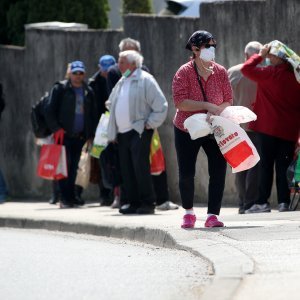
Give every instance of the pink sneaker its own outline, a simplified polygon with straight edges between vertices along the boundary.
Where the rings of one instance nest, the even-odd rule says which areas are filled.
[[[196,220],[196,216],[191,214],[185,214],[183,218],[183,222],[181,226],[181,228],[194,228]]]
[[[211,228],[212,227],[224,227],[224,224],[216,218],[218,217],[214,215],[213,215],[208,218],[207,219],[205,223],[205,227]]]

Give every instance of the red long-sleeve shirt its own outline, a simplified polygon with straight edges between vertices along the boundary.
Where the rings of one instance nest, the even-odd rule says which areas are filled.
[[[172,85],[173,99],[175,106],[179,103],[187,99],[195,101],[204,101],[204,99],[197,77],[192,60],[189,62],[181,66],[174,76]],[[224,102],[229,102],[231,105],[233,99],[231,86],[229,80],[226,69],[222,66],[214,62],[213,63],[213,69],[214,73],[210,75],[206,81],[201,78],[205,93],[209,102],[218,105],[222,104]],[[177,109],[173,122],[176,127],[183,131],[187,131],[183,124],[186,119],[194,114],[202,112],[205,113],[205,111],[181,111]]]
[[[264,59],[256,53],[245,62],[241,70],[244,75],[252,80],[258,82],[256,99],[253,110],[257,116],[257,120],[250,123],[249,128],[255,131],[291,141],[297,141],[300,128],[300,86],[290,68],[289,64],[284,63],[276,66],[260,67],[256,67]]]

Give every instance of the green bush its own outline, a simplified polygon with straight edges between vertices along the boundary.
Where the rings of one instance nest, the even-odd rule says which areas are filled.
[[[150,0],[123,0],[122,3],[122,10],[123,14],[134,13],[139,13],[150,14],[153,12],[152,7],[152,1]]]
[[[0,44],[9,44],[24,45],[24,25],[31,23],[53,21],[72,22],[88,24],[90,28],[108,28],[108,17],[109,7],[108,0],[41,0],[0,0],[0,7],[6,8],[0,11]]]

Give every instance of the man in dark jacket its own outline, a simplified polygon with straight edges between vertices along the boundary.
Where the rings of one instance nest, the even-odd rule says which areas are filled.
[[[92,142],[97,124],[98,118],[97,107],[93,91],[84,81],[85,71],[84,64],[80,61],[75,61],[71,63],[70,70],[71,72],[69,81],[57,84],[52,89],[49,102],[47,106],[45,115],[48,126],[55,136],[64,136],[63,144],[65,145],[66,149],[68,168],[68,178],[59,180],[59,186],[61,194],[60,208],[70,208],[77,204],[75,200],[75,183],[78,165],[83,145],[87,142]]]
[[[105,103],[108,99],[107,76],[108,69],[116,63],[115,57],[107,54],[100,57],[98,65],[99,69],[89,80],[89,86],[93,89],[97,105],[98,115],[97,119],[99,120],[102,114],[106,112],[107,110]],[[100,166],[99,168],[100,178],[99,182],[100,198],[100,205],[103,206],[111,205],[112,201],[113,191],[110,189],[105,187],[103,183],[101,171],[100,173]],[[80,200],[82,190],[81,188],[77,188],[78,195]],[[91,158],[97,160],[97,164],[100,164],[100,160],[93,158]]]
[[[99,118],[97,119],[100,119],[101,115],[107,111],[105,104],[107,100],[109,95],[108,92],[107,79],[108,69],[112,66],[116,64],[116,61],[114,57],[106,54],[100,57],[98,67],[99,65],[99,69],[89,80],[89,85],[93,90],[94,91],[97,104],[98,108]]]

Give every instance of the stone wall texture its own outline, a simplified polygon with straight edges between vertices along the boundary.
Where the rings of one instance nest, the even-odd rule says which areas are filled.
[[[25,47],[0,46],[0,81],[3,85],[7,103],[0,125],[0,165],[5,176],[12,196],[23,198],[44,198],[50,196],[51,184],[35,176],[39,150],[35,144],[30,122],[31,107],[54,82],[63,78],[66,70],[67,63],[76,59],[84,61],[87,67],[87,75],[91,76],[97,70],[98,56],[109,53],[117,57],[119,41],[126,36],[140,40],[146,64],[159,83],[169,102],[169,111],[167,119],[163,126],[159,129],[167,162],[168,179],[171,199],[179,203],[178,176],[172,121],[175,111],[172,99],[171,87],[172,79],[177,69],[188,60],[190,54],[185,48],[186,41],[193,32],[200,29],[207,30],[215,35],[218,45],[216,53],[217,61],[227,68],[243,61],[243,51],[246,44],[253,39],[265,43],[277,39],[287,44],[296,52],[300,53],[300,30],[299,21],[300,17],[299,0],[270,0],[262,1],[243,0],[202,4],[201,11],[201,18],[162,17],[145,15],[128,15],[124,17],[124,30],[55,30],[39,28],[27,29]],[[206,203],[208,180],[206,158],[201,150],[197,165],[195,202]],[[228,168],[224,198],[224,204],[237,203],[233,176]],[[85,193],[86,197],[96,198],[98,194],[97,188],[91,187]],[[276,198],[272,192],[272,201]]]

